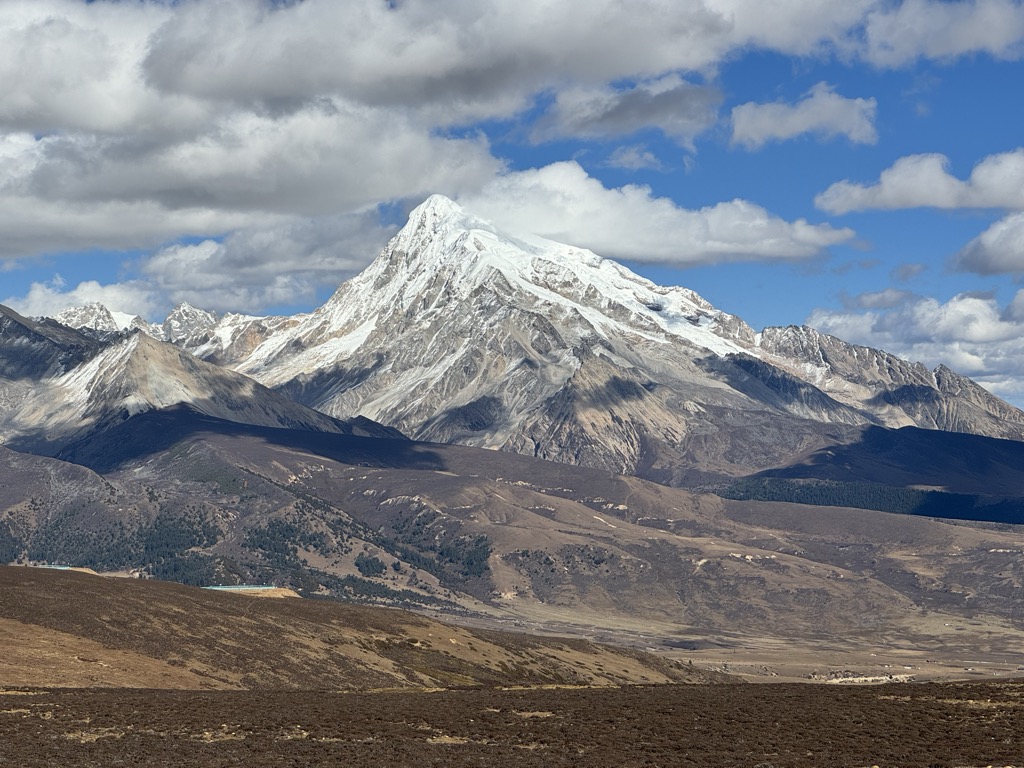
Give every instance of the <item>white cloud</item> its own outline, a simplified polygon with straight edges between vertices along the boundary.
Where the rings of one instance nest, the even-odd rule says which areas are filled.
[[[101,303],[110,309],[132,315],[149,316],[156,306],[156,296],[149,286],[137,281],[115,284],[102,285],[95,281],[84,281],[69,289],[59,275],[47,283],[33,283],[27,295],[23,297],[9,297],[0,302],[23,315],[32,317],[55,316],[65,309],[95,302]]]
[[[515,195],[536,181],[540,199],[557,197],[551,168],[509,176],[485,139],[469,130],[480,119],[534,121],[538,99],[554,103],[537,135],[607,139],[654,126],[685,147],[714,124],[718,94],[693,82],[713,82],[719,66],[744,51],[769,50],[789,55],[889,56],[895,61],[976,51],[1015,56],[1016,11],[1006,2],[947,3],[936,11],[957,28],[929,35],[945,42],[883,34],[899,12],[881,0],[777,0],[769,10],[761,0],[595,0],[585,7],[541,0],[400,0],[348,0],[172,2],[165,0],[0,0],[0,259],[76,250],[156,248],[185,237],[232,243],[231,233],[359,212],[434,192],[489,200],[503,188]],[[802,258],[849,237],[850,231],[778,219],[751,202],[735,201],[689,212],[638,187],[609,190],[582,175],[565,174],[574,214],[561,228],[545,213],[544,226],[610,253],[689,263],[729,258]],[[256,270],[241,301],[250,305],[309,290],[312,272],[294,282]],[[188,291],[163,254],[152,262],[150,276]],[[612,153],[618,167],[654,167],[647,149]],[[863,125],[840,132],[866,137]],[[908,1],[908,12],[932,6]]]
[[[1024,148],[989,156],[977,164],[966,181],[958,179],[949,172],[949,159],[942,154],[922,154],[902,157],[880,174],[879,181],[869,186],[844,180],[832,185],[814,199],[817,208],[835,214],[874,209],[900,209],[918,207],[932,207],[945,209],[968,208],[991,208],[1024,209]]]
[[[880,291],[863,293],[853,297],[849,303],[853,306],[866,309],[889,309],[901,306],[913,297],[911,293],[890,288]]]
[[[627,170],[641,170],[645,169],[662,170],[663,166],[660,160],[651,152],[641,145],[618,146],[610,155],[606,164],[611,167]]]
[[[436,137],[400,117],[370,109],[318,104],[279,118],[239,111],[206,127],[203,132],[184,140],[155,145],[132,138],[97,140],[76,135],[47,137],[26,148],[34,162],[22,164],[23,175],[9,184],[41,199],[64,200],[83,205],[91,201],[148,200],[167,208],[200,207],[229,211],[263,211],[311,215],[337,213],[408,195],[424,197],[432,191],[479,185],[501,168],[482,138],[450,139]]]
[[[106,286],[90,280],[70,289],[59,275],[49,282],[34,282],[26,295],[9,297],[1,302],[24,314],[52,316],[67,308],[97,301],[114,310],[158,320],[170,307],[184,300],[210,310],[260,313],[270,306],[312,302],[325,291],[331,292],[365,266],[378,254],[396,228],[382,225],[375,210],[367,213],[305,219],[282,217],[242,227],[222,239],[167,245],[153,254],[124,265],[126,271],[138,277]]]
[[[881,0],[846,0],[839,4],[814,0],[776,0],[767,8],[762,0],[644,0],[641,6],[622,0],[590,0],[584,12],[578,6],[535,0],[451,0],[442,4],[420,0],[387,3],[374,0],[307,0],[274,8],[244,0],[222,0],[216,3],[184,3],[175,6],[153,41],[143,65],[148,78],[158,90],[218,101],[236,99],[282,104],[328,93],[371,104],[444,105],[454,121],[507,115],[521,108],[532,94],[569,83],[596,86],[628,79],[655,78],[671,72],[712,70],[737,51],[754,48],[802,56],[838,51],[884,66],[899,65],[917,57],[945,58],[977,52],[1013,56],[1024,34],[1020,5],[1012,0],[907,0],[899,5]]]
[[[83,249],[128,250],[153,247],[186,234],[197,236],[214,236],[237,227],[274,217],[208,208],[187,208],[171,210],[150,201],[75,203],[32,196],[0,194],[0,258],[71,251]]]
[[[832,85],[822,82],[814,86],[803,99],[794,105],[779,103],[758,104],[746,103],[732,109],[732,142],[754,150],[771,141],[787,140],[805,134],[813,134],[827,139],[845,135],[853,143],[874,144],[879,139],[874,125],[877,103],[873,98],[845,98],[836,93]]]
[[[1024,213],[1015,213],[994,223],[984,232],[965,246],[956,256],[953,261],[954,266],[962,270],[983,274],[1024,273]]]
[[[165,248],[141,263],[140,271],[169,304],[185,301],[215,311],[259,312],[263,307],[315,300],[318,290],[331,291],[370,262],[384,246],[394,229],[381,226],[375,213],[293,220],[274,226],[252,227],[236,231],[222,241],[206,240],[196,244],[177,244]]]
[[[944,302],[928,297],[910,297],[891,306],[878,306],[867,311],[836,311],[817,309],[807,319],[807,324],[848,341],[886,350],[910,360],[920,361],[932,367],[943,364],[971,377],[1001,396],[1024,400],[1024,292],[1019,292],[1006,308],[1001,308],[995,298],[986,295],[960,294]]]
[[[1006,311],[1004,314],[1006,318],[1014,322],[1024,322],[1024,290],[1020,290],[1015,294],[1014,298],[1007,307]]]
[[[4,82],[4,94],[0,102],[0,126],[8,130],[41,133],[64,131],[90,131],[108,135],[123,130],[165,133],[183,125],[206,119],[210,107],[188,97],[160,95],[147,86],[139,66],[151,35],[172,15],[172,9],[162,3],[124,3],[98,2],[90,4],[68,0],[7,0],[0,8],[0,82]]]
[[[597,139],[627,135],[646,128],[657,128],[683,145],[692,148],[693,139],[715,124],[721,96],[716,89],[687,82],[677,75],[670,75],[658,80],[643,83],[631,88],[593,87],[578,87],[562,90],[556,96],[554,104],[537,123],[532,134],[534,142],[566,137],[593,138]]]
[[[585,247],[607,257],[684,265],[706,264],[720,261],[770,259],[787,260],[807,258],[818,254],[828,247],[852,239],[853,231],[811,224],[803,220],[789,222],[774,216],[759,206],[740,199],[697,210],[682,209],[669,199],[655,197],[648,187],[631,185],[609,190],[574,162],[561,162],[540,169],[505,174],[476,194],[464,196],[460,200],[468,209],[514,231],[530,232],[555,240]]]
[[[899,4],[884,5],[868,14],[865,26],[865,58],[877,66],[893,67],[905,65],[918,58],[947,59],[973,53],[986,53],[999,58],[1019,58],[1024,50],[1024,6],[1014,0],[970,0],[959,2],[944,0],[905,0]]]
[[[502,168],[482,139],[445,139],[374,110],[343,113],[311,107],[279,120],[241,112],[208,127],[201,135],[172,143],[150,143],[133,137],[100,139],[79,134],[46,136],[38,140],[23,133],[0,137],[0,258],[84,248],[122,249],[149,248],[182,236],[217,236],[238,228],[291,217],[332,215],[374,207],[381,201],[477,187]]]
[[[274,10],[243,0],[227,0],[215,4],[191,3],[182,5],[159,31],[143,64],[148,78],[161,91],[215,100],[242,99],[254,102],[285,104],[329,93],[367,104],[423,109],[450,123],[514,114],[528,104],[534,93],[569,83],[597,85],[628,77],[646,78],[677,70],[702,68],[717,61],[731,45],[732,30],[728,20],[696,0],[647,0],[641,10],[619,0],[593,0],[584,12],[570,4],[553,4],[536,0],[458,0],[441,4],[412,0],[392,5],[374,0],[311,0]]]

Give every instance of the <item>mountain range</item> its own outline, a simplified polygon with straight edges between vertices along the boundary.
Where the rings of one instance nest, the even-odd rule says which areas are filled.
[[[589,251],[500,230],[436,195],[420,206],[372,264],[310,314],[285,317],[224,316],[181,304],[159,325],[93,305],[37,320],[0,308],[0,562],[59,562],[196,583],[274,582],[313,595],[418,607],[468,620],[675,647],[727,646],[766,637],[847,646],[903,638],[909,653],[965,653],[980,636],[964,623],[978,621],[988,653],[1002,654],[1020,639],[1023,546],[1016,523],[1024,523],[1024,414],[944,366],[934,370],[803,327],[754,329],[687,289],[660,287]]]
[[[759,332],[685,288],[663,288],[594,253],[534,237],[504,233],[441,196],[433,196],[411,213],[408,223],[365,271],[345,284],[317,311],[293,317],[222,316],[181,304],[159,327],[135,320],[136,327],[218,366],[244,374],[292,400],[339,419],[364,417],[394,428],[414,439],[512,451],[560,462],[607,469],[675,485],[691,485],[783,466],[812,451],[857,441],[866,426],[914,427],[1018,440],[1024,439],[1024,414],[942,365],[933,371],[879,350],[852,345],[807,327],[767,328]],[[62,322],[108,332],[114,319],[102,307],[61,314]]]

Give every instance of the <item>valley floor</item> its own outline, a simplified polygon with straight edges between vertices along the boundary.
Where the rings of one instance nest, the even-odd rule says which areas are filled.
[[[995,681],[1024,677],[1021,628],[991,617],[964,618],[933,613],[910,617],[901,631],[850,633],[844,637],[806,635],[787,638],[733,631],[692,629],[688,632],[668,623],[606,619],[602,624],[581,624],[570,612],[547,607],[543,613],[526,614],[512,622],[502,617],[435,615],[439,619],[471,627],[523,632],[536,636],[585,638],[590,641],[645,651],[709,672],[723,672],[744,681],[758,683],[804,682],[841,683]]]
[[[382,766],[755,766],[779,768],[865,766],[1024,766],[1024,681],[980,683],[941,683],[840,686],[798,684],[744,685],[739,684],[639,686],[618,688],[486,689],[409,692],[215,692],[109,689],[74,690],[0,689],[0,765],[21,766],[306,766],[311,765]]]

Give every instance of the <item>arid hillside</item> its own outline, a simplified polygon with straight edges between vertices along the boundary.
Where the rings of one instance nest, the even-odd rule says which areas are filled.
[[[687,668],[647,654],[585,642],[457,628],[398,610],[346,605],[327,600],[265,599],[153,581],[116,579],[65,571],[20,567],[0,568],[0,686],[155,688],[192,689],[419,689],[437,687],[492,685],[611,685],[641,683],[702,682],[726,677]]]

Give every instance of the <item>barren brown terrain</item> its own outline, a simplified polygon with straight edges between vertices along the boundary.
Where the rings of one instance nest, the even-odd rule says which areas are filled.
[[[422,692],[223,692],[124,690],[6,690],[0,693],[0,766],[283,766],[344,765],[353,768],[376,766],[659,766],[797,768],[1020,766],[1024,761],[1024,682],[981,684],[932,684],[841,687],[804,684],[679,686],[511,690],[500,688]]]
[[[0,489],[0,545],[8,525],[7,556],[133,572],[201,584],[270,583],[306,594],[414,608],[444,622],[601,642],[644,650],[753,679],[798,680],[843,676],[882,679],[949,680],[1015,676],[1022,662],[1024,547],[1020,526],[949,521],[875,511],[774,502],[727,500],[594,470],[462,447],[299,433],[248,427],[170,410],[137,416],[90,446],[89,461],[108,472],[101,477],[75,465],[12,453],[15,484]]]
[[[738,664],[681,664],[651,654],[578,640],[457,627],[402,611],[306,599],[269,600],[164,583],[27,567],[2,567],[0,579],[0,766],[381,766],[794,766],[1024,766],[1024,680],[1001,680],[861,686],[803,683],[744,684],[722,671]]]
[[[638,683],[700,682],[725,678],[644,653],[565,638],[539,638],[526,635],[460,628],[399,610],[349,605],[327,600],[280,599],[274,600],[153,581],[117,579],[66,571],[21,567],[0,567],[0,635],[5,651],[0,657],[0,685],[55,687],[124,687],[213,689],[334,689],[421,688],[484,685],[612,685]]]

